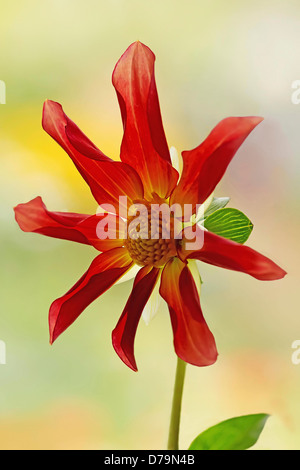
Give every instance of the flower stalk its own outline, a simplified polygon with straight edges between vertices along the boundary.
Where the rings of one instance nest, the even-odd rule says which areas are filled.
[[[174,387],[173,396],[171,415],[169,431],[168,442],[167,450],[179,450],[179,432],[180,428],[181,412],[182,400],[184,384],[186,369],[186,363],[178,357],[177,360],[177,364]]]

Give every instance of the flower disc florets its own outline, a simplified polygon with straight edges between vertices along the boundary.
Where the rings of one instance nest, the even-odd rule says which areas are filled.
[[[127,238],[125,241],[125,245],[133,261],[140,266],[151,265],[155,267],[162,267],[172,257],[176,255],[176,248],[175,229],[174,214],[170,211],[169,204],[165,201],[155,199],[151,202],[144,200],[135,202],[132,211],[135,215],[129,215],[127,223]]]

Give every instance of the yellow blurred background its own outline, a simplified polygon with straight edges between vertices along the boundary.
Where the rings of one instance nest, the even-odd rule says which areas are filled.
[[[272,414],[255,449],[300,449],[300,366],[292,363],[292,342],[300,338],[299,303],[299,194],[300,106],[291,102],[292,82],[300,78],[299,29],[300,6],[298,1],[168,0],[43,0],[13,0],[9,2],[0,1],[0,79],[6,83],[6,104],[0,105],[1,291],[0,339],[6,343],[6,365],[0,365],[0,449],[162,449],[166,446],[173,382],[176,362],[168,313],[165,306],[148,327],[141,321],[136,338],[136,354],[139,372],[133,374],[117,357],[111,345],[111,335],[131,288],[130,281],[113,288],[90,306],[77,321],[53,346],[49,346],[47,318],[50,303],[69,289],[85,271],[96,253],[92,248],[21,232],[14,220],[13,207],[40,194],[49,209],[92,213],[97,208],[88,188],[65,153],[41,128],[41,112],[44,99],[59,101],[67,113],[103,152],[117,159],[122,135],[121,117],[111,79],[114,65],[126,48],[137,39],[146,44],[156,53],[156,77],[167,141],[180,151],[195,148],[223,117],[238,115],[258,115],[266,118],[242,145],[216,192],[216,196],[231,196],[230,206],[244,211],[255,225],[248,244],[271,258],[289,272],[284,280],[269,283],[202,264],[201,273],[204,282],[201,301],[205,317],[216,338],[220,358],[214,366],[203,369],[188,367],[184,396],[180,446],[185,449],[199,432],[221,420],[244,414],[265,412]]]

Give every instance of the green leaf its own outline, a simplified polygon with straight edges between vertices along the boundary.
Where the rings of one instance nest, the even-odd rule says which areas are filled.
[[[234,241],[242,244],[246,242],[251,233],[253,229],[253,225],[246,215],[240,211],[236,209],[230,208],[223,208],[216,211],[205,219],[204,223],[204,227],[208,230],[214,233],[223,237]]]
[[[246,450],[253,446],[257,441],[264,427],[269,415],[265,414],[253,414],[234,418],[224,421],[208,429],[199,435],[192,443],[189,448],[189,450]]]
[[[203,223],[204,220],[210,215],[219,209],[224,208],[228,203],[230,199],[229,197],[223,197],[219,198],[213,197],[212,200],[207,208],[208,209],[205,209],[203,203],[199,208],[197,214],[192,217],[194,217],[193,224],[196,223]]]
[[[224,208],[228,203],[230,199],[229,197],[218,197],[220,198],[214,197],[211,203],[207,209],[204,214],[204,218],[206,218],[213,213],[219,209]]]

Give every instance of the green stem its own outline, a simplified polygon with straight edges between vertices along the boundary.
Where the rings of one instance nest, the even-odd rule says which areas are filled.
[[[171,416],[169,431],[168,444],[168,450],[178,450],[179,446],[179,433],[180,425],[181,407],[183,390],[186,368],[186,363],[178,357],[177,361],[177,365],[173,396]]]

